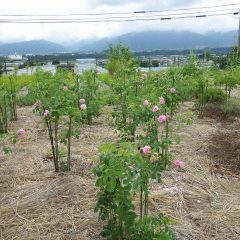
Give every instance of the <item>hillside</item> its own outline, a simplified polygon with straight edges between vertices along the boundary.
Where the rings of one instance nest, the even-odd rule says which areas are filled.
[[[107,49],[109,44],[116,44],[121,43],[129,47],[133,51],[139,52],[140,51],[167,50],[172,50],[195,49],[227,47],[235,45],[237,41],[237,31],[223,32],[225,33],[217,32],[209,32],[205,34],[202,34],[185,31],[146,31],[148,32],[130,33],[111,38],[104,38],[97,40],[90,39],[72,42],[63,45],[56,43],[44,40],[25,41],[21,42],[0,44],[0,54],[2,55],[11,54],[16,52],[22,54],[46,54],[51,53],[74,52],[101,52]]]
[[[237,31],[232,31],[223,33],[217,32],[210,32],[206,34],[201,34],[185,31],[175,32],[177,31],[166,31],[162,32],[156,31],[148,31],[150,32],[130,33],[113,38],[106,38],[87,44],[79,44],[79,48],[75,50],[81,51],[85,50],[98,52],[106,49],[109,44],[114,44],[121,43],[127,45],[131,50],[136,51],[149,51],[157,49],[162,49],[166,50],[175,49],[204,48],[209,47],[222,47],[231,46],[235,44],[237,40]]]
[[[0,54],[11,54],[16,52],[20,54],[40,54],[53,53],[62,52],[66,51],[65,47],[64,47],[60,45],[59,44],[44,40],[34,40],[32,41],[26,41],[13,43],[9,43],[1,44],[0,47]]]

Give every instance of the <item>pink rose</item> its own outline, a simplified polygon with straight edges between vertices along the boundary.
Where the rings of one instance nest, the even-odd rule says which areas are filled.
[[[181,168],[184,166],[184,162],[181,160],[175,160],[173,163],[174,167]]]
[[[84,100],[83,98],[79,100],[80,105],[81,104],[84,104],[85,102],[85,98]]]
[[[144,100],[143,104],[145,108],[146,107],[149,105],[149,101],[148,100]]]
[[[152,109],[152,112],[157,112],[159,110],[158,106],[154,106]]]
[[[17,132],[17,137],[21,137],[25,136],[26,132],[23,128],[20,128]]]
[[[68,89],[69,88],[65,85],[63,88],[64,91],[67,91]]]
[[[159,102],[161,105],[165,104],[165,100],[162,96],[159,98]]]
[[[167,121],[167,116],[165,115],[160,115],[158,118],[159,123],[163,123]]]
[[[86,104],[81,104],[80,107],[81,110],[86,110],[87,108]]]
[[[143,147],[143,154],[146,155],[150,153],[151,151],[151,147],[147,145]]]
[[[176,91],[177,90],[173,87],[174,88],[170,88],[169,92],[170,90],[170,93],[174,94]]]
[[[49,111],[47,110],[45,110],[43,114],[43,115],[46,119],[49,115]]]

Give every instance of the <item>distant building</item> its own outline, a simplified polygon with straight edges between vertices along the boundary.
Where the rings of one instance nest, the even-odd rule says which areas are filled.
[[[82,59],[76,59],[76,62],[80,64],[96,64],[96,59],[92,58],[84,58]]]
[[[23,56],[16,53],[14,54],[10,55],[6,58],[10,61],[22,61],[23,60]]]
[[[74,64],[72,63],[67,63],[63,62],[57,65],[57,69],[68,69],[74,71]]]
[[[28,59],[28,58],[22,56],[22,55],[16,53],[14,54],[8,55],[6,58],[4,65],[4,71],[8,72],[9,71],[13,71],[14,69],[19,67],[25,63]]]

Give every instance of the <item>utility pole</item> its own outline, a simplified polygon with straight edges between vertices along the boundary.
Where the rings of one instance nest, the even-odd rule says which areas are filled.
[[[239,20],[239,24],[238,37],[238,53],[240,50],[240,9],[239,11],[239,15],[238,13]]]

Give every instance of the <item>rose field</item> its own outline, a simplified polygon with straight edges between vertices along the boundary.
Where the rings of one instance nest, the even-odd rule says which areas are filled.
[[[211,67],[199,66],[197,57],[191,53],[189,63],[159,71],[140,72],[137,58],[124,46],[118,45],[109,47],[107,67],[108,73],[100,73],[95,69],[84,71],[80,76],[69,70],[58,70],[55,74],[38,70],[30,75],[0,76],[0,239],[65,240],[85,239],[148,240],[154,239],[167,240],[179,239],[194,240],[240,240],[240,82],[239,53],[234,49],[228,54],[226,68],[220,68],[217,64]]]

